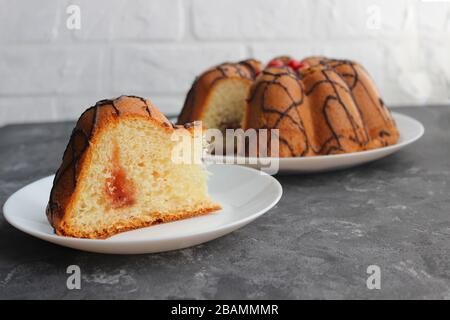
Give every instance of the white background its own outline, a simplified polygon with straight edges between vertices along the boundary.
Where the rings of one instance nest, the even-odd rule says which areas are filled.
[[[125,94],[135,94],[148,97],[165,113],[176,113],[181,109],[185,95],[195,76],[213,64],[253,57],[266,61],[275,55],[292,54],[299,58],[313,54],[322,54],[340,58],[355,59],[363,64],[373,76],[388,106],[444,104],[450,103],[450,1],[400,0],[164,0],[58,0],[0,0],[0,125],[8,123],[75,119],[85,109],[100,99]],[[81,12],[81,30],[70,30],[66,27],[67,7],[71,4],[79,5]]]

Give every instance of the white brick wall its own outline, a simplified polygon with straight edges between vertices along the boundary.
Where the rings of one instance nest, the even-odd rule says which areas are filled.
[[[161,40],[168,41],[181,39],[183,33],[184,19],[181,0],[161,0],[157,1],[139,0],[125,1],[127,0],[74,0],[69,3],[79,5],[82,12],[82,29],[75,35],[82,40],[111,40],[119,42],[124,40],[141,41],[149,40],[150,41]]]
[[[181,109],[184,96],[195,76],[209,66],[226,60],[231,61],[253,56],[264,61],[281,54],[290,54],[300,58],[312,54],[323,54],[336,57],[356,59],[365,65],[375,79],[387,103],[392,106],[438,104],[448,104],[450,100],[450,1],[410,0],[135,0],[0,0],[0,126],[7,123],[74,119],[87,107],[100,99],[125,94],[136,94],[150,97],[163,112],[176,113]],[[66,8],[73,3],[81,8],[81,30],[69,30],[66,26]]]
[[[194,35],[200,40],[233,40],[237,41],[248,40],[295,40],[300,38],[307,39],[311,28],[312,16],[301,14],[312,8],[315,1],[305,1],[283,0],[272,1],[250,0],[224,0],[220,1],[202,0],[193,0],[192,13],[192,21],[194,28]]]
[[[246,58],[246,51],[244,46],[239,44],[220,45],[214,44],[190,44],[186,43],[181,45],[165,43],[166,44],[140,45],[131,45],[117,46],[113,49],[112,68],[112,83],[114,92],[129,91],[140,93],[144,93],[150,91],[156,94],[183,94],[188,90],[196,73],[207,68],[212,65],[219,63],[225,60],[237,60]]]

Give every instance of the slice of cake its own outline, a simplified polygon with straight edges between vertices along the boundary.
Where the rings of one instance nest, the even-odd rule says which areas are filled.
[[[102,100],[82,114],[76,125],[64,154],[62,164],[56,174],[47,209],[47,216],[57,235],[85,238],[105,238],[124,231],[195,216],[219,210],[220,206],[212,201],[207,193],[207,173],[200,161],[202,149],[194,147],[202,140],[201,127],[196,124],[181,126],[173,126],[148,100],[133,96],[122,96],[113,100]],[[180,150],[184,151],[184,162],[177,156]]]

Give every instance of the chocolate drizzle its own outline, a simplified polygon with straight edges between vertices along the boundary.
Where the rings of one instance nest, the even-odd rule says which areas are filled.
[[[354,135],[353,137],[350,136],[349,138],[354,141],[360,144],[361,145],[366,144],[369,138],[366,133],[365,139],[364,141],[360,140],[357,129],[357,125],[354,118],[350,112],[348,108],[341,98],[340,94],[336,88],[336,86],[335,82],[332,82],[329,77],[326,71],[322,71],[322,73],[325,77],[326,79],[329,83],[335,95],[334,95],[339,103],[339,104],[345,112],[348,119],[352,127],[352,128]],[[339,138],[337,136],[335,130],[332,129],[333,135],[335,136],[337,144],[339,145],[340,150],[344,151],[341,147],[341,143]],[[332,128],[331,121],[329,125],[331,129]],[[328,113],[327,115],[327,120],[328,118]]]
[[[319,154],[327,154],[346,151],[342,143],[343,139],[360,146],[361,151],[371,142],[371,137],[368,132],[361,108],[358,104],[353,92],[359,84],[370,102],[386,122],[395,126],[389,112],[380,99],[379,103],[375,103],[374,98],[360,77],[355,63],[350,61],[312,58],[309,62],[318,61],[314,63],[309,63],[309,67],[295,73],[285,66],[268,68],[263,71],[263,77],[258,80],[253,87],[248,99],[249,104],[258,102],[254,101],[256,94],[262,99],[259,107],[263,113],[279,115],[275,120],[272,119],[270,127],[264,124],[262,128],[273,129],[280,129],[280,143],[286,146],[292,156],[301,156]],[[320,146],[313,146],[304,125],[300,112],[306,98],[314,94],[323,86],[327,87],[319,92],[326,95],[320,107],[313,104],[312,108],[320,108],[325,122],[330,131],[330,137],[324,139]],[[343,111],[353,133],[339,134],[333,123],[333,118],[329,115],[331,104],[336,104]],[[281,100],[279,104],[272,106],[267,104],[268,89],[274,86],[282,87],[286,97],[292,102],[287,106],[283,106]],[[302,137],[302,148],[298,149],[300,137],[290,139],[284,136],[286,133],[280,123],[286,119],[294,124]],[[295,101],[292,96],[292,90],[300,90],[301,99]],[[389,129],[385,129],[377,135],[381,138],[390,136]],[[314,81],[306,90],[304,86],[310,76],[314,76]],[[299,89],[294,89],[291,81],[286,78],[296,79]],[[353,103],[357,110],[357,114],[350,110],[349,102]],[[346,100],[342,98],[341,94],[345,94]],[[386,146],[387,142],[383,140],[382,144]],[[354,117],[358,116],[358,122]]]
[[[60,204],[54,199],[55,187],[59,184],[61,180],[67,173],[71,172],[70,181],[71,187],[75,190],[77,183],[77,170],[78,163],[86,151],[97,127],[98,123],[100,110],[111,109],[112,116],[120,117],[123,113],[119,104],[122,99],[127,98],[131,98],[136,99],[143,103],[142,107],[149,117],[153,117],[150,106],[146,99],[136,96],[127,96],[123,95],[117,98],[100,100],[93,106],[84,111],[72,133],[68,144],[63,155],[63,162],[61,166],[57,171],[53,183],[53,187],[50,194],[49,204],[47,210],[49,216],[49,220],[53,221],[55,213],[62,209]]]
[[[255,81],[247,99],[248,104],[255,103],[254,108],[258,108],[262,111],[264,120],[256,125],[268,129],[280,129],[280,143],[288,149],[291,156],[304,156],[347,152],[366,149],[394,143],[398,137],[394,121],[370,81],[370,77],[363,67],[353,61],[332,59],[321,57],[313,57],[303,60],[305,67],[294,70],[287,66],[265,68],[258,79],[260,64],[254,60],[247,60],[236,63],[224,63],[207,71],[197,78],[189,91],[178,123],[183,124],[201,118],[206,99],[213,86],[220,80],[233,77],[242,77]],[[319,128],[320,134],[312,136],[312,132],[306,130],[302,108],[310,108],[311,112],[316,113],[321,109],[322,116],[316,119],[329,129],[329,133]],[[272,105],[268,104],[268,92],[275,87],[276,92],[281,91],[280,100],[270,99]],[[286,64],[292,58],[285,56],[279,58]],[[298,131],[299,137],[287,136],[294,134],[292,130]],[[292,124],[285,127],[282,121],[287,121]],[[337,118],[331,115],[335,113],[342,115]],[[251,118],[252,106],[249,110]],[[348,128],[342,122],[348,123]],[[260,100],[256,101],[256,94]]]
[[[357,70],[358,67],[369,79],[370,76],[364,67],[352,61],[344,60],[321,58],[319,64],[327,68],[335,70],[345,80],[350,78],[352,81],[346,81],[353,98],[355,88],[356,89],[359,84],[365,92],[366,96],[375,108],[379,115],[387,125],[395,125],[394,121],[388,108],[384,104],[382,100],[379,96],[374,97],[368,88],[364,81],[361,81],[360,74]],[[365,123],[368,119],[364,119],[364,115],[361,111],[360,106],[355,102],[356,106],[357,106],[362,117]],[[351,72],[343,71],[349,68]],[[317,65],[313,65],[312,68],[317,67]]]
[[[256,97],[256,93],[262,90],[262,103],[261,110],[265,113],[271,113],[279,115],[274,124],[269,127],[263,125],[263,129],[277,129],[283,119],[289,119],[297,128],[301,132],[305,139],[305,147],[301,155],[305,155],[308,152],[310,145],[302,119],[298,114],[298,107],[303,104],[305,95],[303,87],[296,74],[286,67],[277,67],[263,70],[263,77],[255,85],[251,91],[248,101],[250,103]],[[283,90],[290,101],[290,103],[282,112],[274,106],[270,106],[266,104],[268,89],[272,86],[278,86]],[[288,87],[283,83],[285,78],[289,78],[295,82],[301,95],[300,100],[295,100],[291,94]],[[282,136],[281,131],[280,130],[279,141],[289,149],[293,156],[295,153],[295,148],[290,144],[288,139]],[[298,120],[296,119],[290,114],[291,110],[296,110]]]
[[[255,60],[251,59],[249,59],[241,61],[238,63],[246,67],[251,73],[251,77],[254,79],[259,71],[256,67],[256,65],[259,65],[259,62]]]
[[[238,63],[224,63],[217,66],[205,74],[211,74],[218,70],[219,74],[210,82],[210,88],[216,84],[219,81],[223,79],[232,77],[237,76],[242,78],[246,78],[253,81],[253,69],[248,69],[248,61],[246,64]]]

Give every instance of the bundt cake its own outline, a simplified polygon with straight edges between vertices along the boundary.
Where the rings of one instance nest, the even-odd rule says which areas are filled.
[[[223,131],[227,128],[239,128],[245,109],[248,92],[256,77],[261,71],[261,63],[256,60],[250,59],[236,63],[224,63],[208,70],[198,77],[197,77],[188,93],[181,113],[178,119],[178,124],[184,124],[194,121],[201,120],[206,128],[217,128]]]
[[[103,100],[98,102],[83,113],[77,123],[63,156],[62,163],[55,176],[46,213],[49,221],[58,235],[85,238],[105,238],[117,233],[150,225],[200,215],[220,209],[207,195],[207,173],[201,164],[201,148],[194,154],[191,150],[192,161],[174,161],[174,147],[191,149],[195,142],[202,141],[201,127],[196,124],[181,126],[173,126],[148,100],[133,96],[122,96],[113,100]],[[177,135],[183,139],[176,139]]]
[[[244,97],[234,99],[246,102],[241,123],[242,129],[278,129],[277,137],[269,136],[267,143],[268,154],[283,157],[297,157],[356,152],[385,146],[396,143],[400,137],[396,125],[389,111],[384,104],[371,78],[362,66],[354,61],[330,59],[322,57],[310,57],[300,61],[285,56],[273,59],[262,72],[258,73]],[[213,86],[199,86],[198,80],[190,90],[198,95],[210,97],[208,104],[201,100],[193,101],[188,96],[179,121],[182,125],[185,121],[202,120],[207,128],[216,128],[219,120],[212,123],[204,121],[204,114],[196,110],[207,110],[210,105],[222,106],[222,115],[231,112],[231,108],[214,100],[220,100],[219,96],[212,98]],[[279,138],[279,150],[276,154],[270,150],[270,138]],[[224,83],[229,80],[225,77]],[[204,78],[204,73],[199,79]]]

